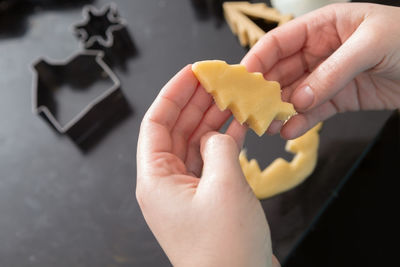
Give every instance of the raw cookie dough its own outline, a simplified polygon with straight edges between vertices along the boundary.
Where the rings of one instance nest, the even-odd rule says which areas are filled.
[[[235,2],[224,2],[223,6],[225,18],[231,30],[234,34],[238,36],[241,45],[245,46],[249,45],[251,48],[266,32],[254,23],[249,17],[266,20],[264,21],[269,22],[275,22],[280,26],[285,23],[291,20],[294,17],[291,15],[281,15],[278,10],[269,7],[264,3]]]
[[[291,189],[305,180],[313,171],[316,165],[319,142],[319,136],[318,132],[323,124],[321,122],[302,136],[293,140],[289,140],[286,144],[286,151],[296,154],[290,163],[280,157],[276,159],[266,168],[261,172],[258,162],[254,159],[248,161],[245,151],[240,152],[239,160],[244,174],[250,186],[253,190],[258,199],[262,199],[270,197]]]
[[[241,123],[245,122],[260,136],[264,134],[273,119],[285,121],[296,113],[292,104],[281,101],[281,89],[278,82],[265,80],[261,73],[249,73],[243,65],[228,65],[226,62],[217,60],[210,60],[208,61],[201,61],[193,64],[192,69],[197,78],[208,93],[212,94],[216,103],[220,110],[230,109],[235,118]]]

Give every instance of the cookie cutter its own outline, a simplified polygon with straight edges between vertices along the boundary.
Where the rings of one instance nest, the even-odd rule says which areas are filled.
[[[119,79],[117,77],[103,60],[104,53],[100,51],[89,50],[78,53],[63,61],[49,63],[47,60],[42,58],[33,63],[34,81],[32,91],[32,104],[33,112],[43,117],[58,133],[68,135],[76,144],[81,144],[95,132],[105,123],[124,107],[129,106],[122,92]],[[77,89],[82,90],[87,89],[100,82],[112,84],[109,88],[103,91],[92,100],[81,110],[76,113],[72,119],[68,119],[66,123],[61,122],[57,113],[57,102],[54,97],[60,90],[65,90],[66,85],[70,89]]]
[[[83,13],[84,21],[77,24],[73,26],[73,30],[75,34],[78,38],[84,45],[85,49],[91,49],[96,42],[103,47],[110,47],[113,45],[114,39],[113,33],[120,30],[126,26],[126,21],[120,17],[117,9],[115,3],[111,3],[98,10],[96,7],[90,5],[83,7]]]
[[[77,24],[73,25],[73,31],[85,50],[100,50],[104,52],[105,56],[105,60],[110,66],[123,63],[126,58],[135,54],[136,50],[134,43],[127,29],[127,21],[120,16],[115,3],[110,3],[99,9],[91,5],[84,6],[82,13],[84,20]]]

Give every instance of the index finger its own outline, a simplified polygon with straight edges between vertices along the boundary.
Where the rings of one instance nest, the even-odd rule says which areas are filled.
[[[268,72],[276,63],[283,59],[292,55],[301,50],[305,43],[307,38],[307,26],[303,19],[295,19],[285,24],[270,31],[261,38],[251,49],[242,60],[241,64],[245,65],[249,72],[260,72],[264,74]]]
[[[139,137],[139,146],[141,156],[149,153],[162,152],[172,152],[172,141],[171,132],[183,109],[194,93],[199,84],[197,79],[191,69],[191,65],[188,65],[179,72],[164,86],[155,100],[145,115],[142,122]]]

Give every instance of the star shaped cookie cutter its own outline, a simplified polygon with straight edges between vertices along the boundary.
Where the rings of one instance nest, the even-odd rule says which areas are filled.
[[[109,48],[113,46],[114,42],[114,33],[119,31],[125,29],[127,24],[125,20],[121,18],[119,14],[115,3],[111,3],[98,10],[96,7],[90,5],[83,7],[83,13],[84,21],[73,26],[73,30],[78,39],[83,43],[85,49],[91,49],[95,46],[100,46],[105,48]]]

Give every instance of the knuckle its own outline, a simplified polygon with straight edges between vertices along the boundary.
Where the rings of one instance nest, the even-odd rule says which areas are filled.
[[[364,39],[367,44],[368,42],[369,46],[367,47],[374,47],[379,46],[385,42],[383,42],[381,41],[385,39],[385,37],[381,35],[384,34],[386,30],[386,28],[381,26],[382,25],[371,25],[371,27],[365,28],[365,34],[363,35],[365,39]]]

